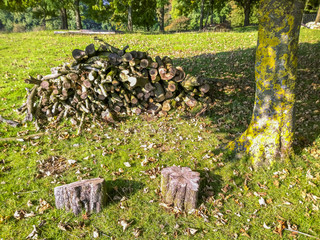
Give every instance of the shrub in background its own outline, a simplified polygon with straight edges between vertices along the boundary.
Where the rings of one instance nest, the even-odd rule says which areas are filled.
[[[231,7],[231,11],[227,18],[227,21],[231,23],[231,26],[236,27],[245,25],[244,24],[244,18],[245,18],[243,9],[238,7],[234,2],[229,3]],[[253,7],[250,16],[250,25],[254,25],[258,24],[258,19],[257,15],[258,11],[258,3],[257,5]]]
[[[16,33],[25,32],[26,30],[26,26],[22,23],[14,23],[13,26],[12,32]]]
[[[190,20],[191,19],[184,16],[182,16],[172,21],[171,24],[165,27],[165,31],[182,31],[189,30]]]

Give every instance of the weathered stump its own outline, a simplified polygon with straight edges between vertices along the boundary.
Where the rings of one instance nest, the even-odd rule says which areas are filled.
[[[196,208],[197,204],[198,193],[200,177],[200,173],[192,171],[189,167],[178,167],[174,166],[165,168],[161,171],[161,191],[163,199],[166,204],[172,204],[180,210],[185,210],[187,213]]]
[[[84,180],[60,186],[54,188],[55,202],[57,208],[59,209],[64,208],[68,211],[72,210],[75,215],[79,214],[83,208],[90,213],[94,211],[96,212],[100,212],[106,203],[106,187],[104,179],[100,178],[96,178],[92,179]]]

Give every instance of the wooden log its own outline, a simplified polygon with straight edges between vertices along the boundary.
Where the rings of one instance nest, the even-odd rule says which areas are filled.
[[[185,104],[191,108],[195,107],[197,104],[198,103],[196,99],[191,96],[186,96],[184,99]]]
[[[140,63],[140,67],[143,68],[147,68],[149,66],[149,62],[148,59],[141,59]]]
[[[53,74],[50,74],[42,77],[41,79],[42,81],[46,80],[55,79],[61,76],[63,74],[57,73]]]
[[[98,51],[103,52],[109,52],[119,54],[117,53],[121,51],[121,50],[107,43],[101,39],[97,37],[93,38],[100,43],[100,47],[99,47]]]
[[[182,82],[180,83],[183,88],[187,91],[193,91],[194,87],[195,87],[199,86],[203,84],[203,80],[199,77],[191,76],[193,75],[188,74]]]
[[[166,112],[167,112],[171,110],[171,101],[169,100],[167,100],[163,102],[162,105],[162,110]]]
[[[209,92],[210,88],[209,84],[206,83],[202,85],[199,87],[199,89],[202,93],[206,93]]]
[[[143,87],[141,88],[145,87],[146,84],[150,82],[149,81],[148,77],[142,77],[144,76],[138,77],[137,77],[131,76],[133,77],[129,77],[128,80],[130,84],[130,87],[134,88],[137,87]]]
[[[55,202],[57,209],[65,208],[66,211],[72,211],[76,216],[82,211],[82,207],[87,213],[96,212],[100,212],[106,204],[106,185],[104,179],[100,178],[95,178],[93,179],[83,180],[76,182],[60,186],[54,188]]]
[[[181,67],[176,67],[176,76],[172,79],[176,82],[180,82],[184,80],[186,75],[184,71]]]
[[[13,127],[16,127],[20,125],[20,123],[16,121],[3,118],[0,114],[0,122],[3,122]]]
[[[44,89],[48,90],[50,86],[50,83],[47,81],[41,81],[40,87]]]
[[[150,92],[156,88],[149,82],[148,82],[143,86],[143,90],[147,92]]]
[[[123,61],[128,62],[132,61],[133,59],[133,57],[131,53],[128,52],[126,53],[122,56]]]
[[[163,200],[166,204],[173,204],[175,208],[180,209],[178,210],[183,211],[189,212],[197,208],[198,189],[199,190],[200,173],[192,171],[189,167],[180,167],[172,166],[174,167],[169,167],[162,169],[161,174],[161,192]]]
[[[88,57],[91,57],[95,55],[96,53],[95,47],[94,44],[92,44],[88,45],[85,49],[85,52]]]
[[[161,111],[162,107],[163,106],[159,103],[153,103],[153,102],[149,104],[145,104],[148,105],[144,107],[146,108],[148,113],[155,114],[156,114]]]
[[[147,53],[145,52],[139,51],[135,52],[137,53],[137,57],[135,58],[141,59],[139,60],[147,58]]]
[[[39,85],[41,84],[41,80],[39,80],[31,76],[29,76],[29,78],[24,80],[25,83]]]
[[[155,95],[155,99],[157,102],[161,102],[165,100],[165,93],[162,86],[159,82],[157,82],[153,85],[155,86],[155,91],[154,89]]]
[[[69,79],[73,82],[77,82],[79,78],[79,75],[75,73],[72,73],[72,72],[68,74],[67,77]]]
[[[37,89],[37,88],[38,87],[34,86],[31,91],[27,98],[27,114],[24,120],[25,121],[31,121],[33,120],[34,108],[34,99],[36,95]]]
[[[149,70],[149,74],[151,78],[151,81],[155,81],[158,75],[158,70],[156,68],[152,68]]]
[[[73,58],[78,62],[80,62],[88,57],[86,54],[86,52],[82,50],[78,49],[74,49],[72,53]]]

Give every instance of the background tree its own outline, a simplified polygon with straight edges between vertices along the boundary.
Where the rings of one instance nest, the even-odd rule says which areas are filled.
[[[246,131],[236,140],[228,145],[230,148],[239,152],[244,151],[250,155],[252,162],[255,166],[272,164],[276,159],[286,160],[293,154],[292,143],[293,139],[295,90],[297,59],[298,41],[305,0],[262,0],[259,11],[259,20],[258,43],[256,52],[255,69],[256,90],[254,107],[251,122]]]
[[[165,10],[165,6],[169,4],[169,0],[157,0],[156,5],[157,3],[157,13],[158,17],[159,27],[160,32],[164,32],[164,26]]]
[[[255,4],[256,4],[260,1],[258,0],[235,0],[236,4],[243,9],[245,18],[244,19],[244,26],[246,26],[250,25],[250,15]]]
[[[80,1],[78,0],[74,0],[73,8],[75,13],[76,22],[76,26],[78,30],[82,29],[81,15],[80,10]]]
[[[315,21],[315,23],[320,23],[320,4],[318,10],[317,15]]]
[[[150,31],[150,29],[156,22],[156,16],[157,18],[156,9],[156,4],[157,4],[156,0],[142,0],[138,1],[132,1],[132,14],[133,20],[132,20],[134,25],[139,27],[143,27],[148,31]]]
[[[187,17],[191,19],[191,28],[195,27],[192,22],[196,21],[196,28],[203,29],[208,23],[209,18],[211,15],[211,25],[214,21],[214,18],[221,17],[218,21],[225,19],[226,18],[221,16],[226,13],[220,14],[222,9],[228,5],[228,1],[224,0],[203,0],[199,1],[187,0],[172,0],[172,8],[171,13],[174,20],[182,16]]]
[[[156,0],[143,0],[139,1],[125,0],[115,0],[111,1],[109,7],[111,12],[113,12],[111,19],[111,21],[115,22],[119,25],[120,24],[127,24],[127,31],[133,31],[133,26],[146,28],[147,30],[151,28],[156,22],[156,4],[157,4]]]

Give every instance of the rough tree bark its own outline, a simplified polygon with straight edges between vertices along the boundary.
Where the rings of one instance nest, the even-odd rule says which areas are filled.
[[[60,8],[61,25],[61,29],[68,29],[68,25],[67,14],[66,8]]]
[[[320,4],[319,6],[316,18],[315,23],[319,23],[320,21]]]
[[[74,6],[76,21],[77,30],[81,30],[82,29],[82,25],[80,11],[80,2],[79,0],[75,0],[74,2]]]
[[[204,29],[203,28],[203,24],[204,12],[204,0],[201,0],[201,4],[200,19],[200,30]]]
[[[128,31],[131,32],[133,31],[133,27],[132,16],[132,7],[129,3],[128,8]]]
[[[72,211],[77,216],[81,211],[83,209],[89,213],[94,212],[100,212],[106,203],[106,187],[104,179],[98,178],[93,179],[83,180],[76,182],[60,186],[54,188],[55,202],[57,209],[61,209],[64,208],[68,211]]]
[[[229,144],[229,148],[238,152],[244,152],[248,153],[254,166],[266,165],[270,165],[277,160],[287,161],[293,153],[292,147],[294,119],[295,89],[297,62],[297,56],[299,33],[305,0],[262,0],[260,4],[259,15],[259,24],[258,41],[256,53],[255,68],[256,91],[254,107],[251,122],[246,131],[236,140]]]

